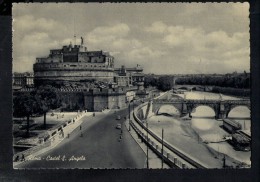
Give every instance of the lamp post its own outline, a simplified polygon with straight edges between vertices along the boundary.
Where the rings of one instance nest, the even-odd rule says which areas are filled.
[[[147,134],[146,132],[147,136],[147,161],[146,159],[147,165],[147,169],[149,169],[149,161],[148,148],[148,121],[146,121],[146,128]]]
[[[163,153],[164,139],[164,129],[162,127],[162,162],[161,160],[162,164],[161,162],[162,168],[163,170]]]
[[[225,153],[222,160],[223,160],[223,168],[226,168],[226,160]]]
[[[129,110],[129,131],[131,131],[130,118],[130,112],[131,114],[130,105],[130,100],[129,103],[129,108],[128,106]]]

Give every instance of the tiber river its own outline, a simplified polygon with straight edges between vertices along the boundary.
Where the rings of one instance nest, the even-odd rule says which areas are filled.
[[[215,143],[223,140],[223,137],[229,135],[229,134],[221,128],[223,121],[218,121],[214,119],[215,113],[209,106],[198,106],[192,116],[193,116],[191,120],[184,120],[176,117],[161,115],[150,115],[148,118],[149,128],[155,132],[160,137],[163,127],[164,131],[164,136],[165,140],[174,146],[188,154],[210,168],[222,168],[224,154],[226,159],[226,164],[230,166],[236,167],[243,163],[251,167],[251,151],[243,152],[245,151],[236,151],[229,143],[225,142]],[[242,124],[242,129],[250,131],[251,124],[250,115],[250,110],[244,106],[238,106],[229,113],[228,118],[236,120]],[[219,99],[219,94],[200,92],[186,92],[186,99]],[[179,115],[177,109],[169,105],[161,106],[159,113],[167,113],[173,115]],[[222,95],[222,99],[238,99],[238,98]],[[184,97],[180,93],[179,96]]]

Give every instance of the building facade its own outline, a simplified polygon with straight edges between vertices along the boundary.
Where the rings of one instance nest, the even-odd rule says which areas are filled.
[[[13,73],[13,78],[12,76],[13,81],[13,85],[16,86],[25,87],[27,86],[32,87],[34,84],[34,74],[30,72],[20,73],[15,73],[17,72]]]
[[[102,51],[88,51],[86,46],[80,45],[73,45],[75,46],[70,45],[61,47],[63,49],[56,49],[50,50],[50,54],[46,57],[36,58],[36,62],[33,66],[34,74],[34,81],[36,86],[44,84],[60,83],[75,82],[80,82],[99,81],[104,82],[108,84],[121,87],[125,87],[138,86],[139,89],[142,90],[144,81],[143,68],[139,65],[133,68],[126,68],[123,66],[120,68],[114,68],[114,57],[107,52]]]
[[[34,74],[34,78],[35,90],[39,86],[47,84],[52,85],[56,88],[65,110],[71,110],[86,109],[90,111],[100,111],[106,109],[112,109],[125,107],[128,103],[136,97],[145,97],[148,95],[143,87],[144,83],[144,79],[143,68],[139,65],[133,68],[125,68],[125,65],[118,68],[114,68],[114,57],[107,52],[102,51],[88,51],[86,46],[81,45],[76,45],[72,46],[71,44],[67,46],[63,46],[62,49],[56,49],[50,50],[50,54],[46,57],[36,58],[36,62],[33,66]],[[20,79],[16,76],[13,83],[24,85],[24,80]],[[23,88],[17,91],[20,92],[29,92],[33,89]]]
[[[80,45],[75,45],[73,46],[71,45],[65,46],[61,49],[50,50],[50,54],[44,58],[36,58],[36,62],[33,66],[35,83],[36,85],[40,85],[49,82],[56,81],[54,82],[75,81],[83,81],[96,80],[109,82],[113,82],[114,72],[114,57],[107,52],[102,51],[87,51],[87,47]]]

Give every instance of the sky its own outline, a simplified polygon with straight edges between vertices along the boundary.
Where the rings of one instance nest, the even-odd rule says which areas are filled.
[[[74,44],[74,32],[76,35],[76,44],[80,44],[80,37],[84,37],[84,44],[90,51],[95,50],[99,50],[108,51],[115,59],[115,66],[119,67],[124,64],[127,67],[133,67],[138,64],[143,67],[145,73],[164,74],[199,74],[218,73],[222,74],[236,72],[250,71],[249,17],[249,3],[71,3],[32,3],[26,4],[18,3],[13,3],[13,72],[18,72],[33,71],[33,65],[37,57],[48,57],[50,49],[58,49],[70,43]]]

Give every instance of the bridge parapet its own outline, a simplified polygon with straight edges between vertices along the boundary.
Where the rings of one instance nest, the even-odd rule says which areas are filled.
[[[153,103],[220,103],[237,104],[250,104],[250,100],[221,100],[205,99],[155,99],[154,98]]]
[[[239,106],[245,106],[249,108],[251,111],[250,101],[249,99],[235,100],[223,100],[203,99],[199,100],[191,99],[154,99],[153,102],[152,112],[156,113],[158,112],[161,106],[166,105],[172,105],[177,109],[178,109],[181,114],[182,115],[186,115],[188,112],[191,117],[191,112],[193,112],[196,108],[197,107],[201,105],[205,105],[210,107],[213,109],[215,113],[215,117],[218,119],[226,118],[231,110],[236,107]]]

